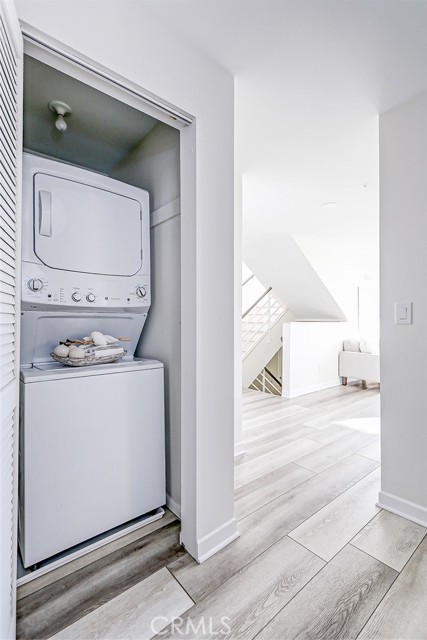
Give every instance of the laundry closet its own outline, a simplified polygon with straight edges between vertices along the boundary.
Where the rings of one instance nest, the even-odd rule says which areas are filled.
[[[22,557],[18,559],[18,578],[28,579],[30,569],[45,568],[69,555],[85,553],[95,539],[97,544],[132,528],[143,526],[146,519],[160,516],[165,503],[179,515],[181,496],[180,442],[181,344],[180,134],[179,129],[129,104],[27,53],[24,64],[23,191],[21,353],[20,545]],[[49,353],[58,342],[80,338],[91,330],[126,339],[121,344],[126,354],[120,362],[73,369],[54,362]],[[57,524],[57,509],[64,501],[73,505],[61,529]],[[68,469],[68,482],[51,477]],[[129,448],[121,450],[122,434],[127,434]],[[43,492],[52,492],[52,510]],[[102,208],[102,217],[95,216],[97,207]],[[70,482],[75,465],[75,482]],[[109,499],[97,501],[104,493]]]

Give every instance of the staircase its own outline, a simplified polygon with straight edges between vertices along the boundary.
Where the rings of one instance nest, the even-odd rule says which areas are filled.
[[[249,388],[255,390],[274,395],[281,396],[282,394],[282,383],[267,367],[266,366],[252,383]]]
[[[271,287],[265,288],[262,284],[253,274],[249,274],[247,278],[243,281],[242,298],[247,307],[242,316],[242,349],[243,371],[243,387],[249,387],[259,375],[264,376],[258,383],[262,386],[270,388],[271,384],[265,382],[267,374],[263,373],[265,367],[281,347],[282,329],[282,321],[287,311],[286,307],[275,294]]]
[[[243,359],[254,349],[261,339],[284,314],[286,309],[279,299],[273,293],[271,287],[265,291],[242,316],[242,355]]]

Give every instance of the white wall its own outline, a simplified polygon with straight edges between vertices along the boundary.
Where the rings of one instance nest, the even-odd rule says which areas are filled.
[[[280,229],[267,228],[265,233],[257,232],[249,225],[244,225],[243,243],[244,260],[252,271],[266,286],[270,286],[292,313],[294,317],[300,320],[346,320],[345,316],[342,310],[314,268],[292,236],[280,233]]]
[[[348,237],[319,237],[307,235],[294,237],[298,245],[342,309],[349,324],[349,337],[360,335],[360,337],[378,344],[379,338],[379,203],[378,212],[372,212],[372,228],[368,236],[364,238],[360,236],[360,230],[355,231],[349,223]],[[357,227],[357,220],[353,223]]]
[[[182,538],[188,550],[197,558],[203,559],[236,536],[233,499],[234,345],[234,301],[233,134],[233,110],[234,88],[232,76],[185,42],[170,28],[153,16],[137,0],[96,2],[77,0],[17,0],[16,5],[21,19],[196,117],[196,128],[188,127],[181,135],[183,160],[181,181],[188,185],[194,168],[197,176],[196,190],[182,188],[181,230],[182,234],[182,394],[181,398],[183,483],[182,488]],[[218,395],[213,392],[219,380],[228,393]]]
[[[427,375],[427,136],[427,96],[422,95],[380,116],[380,192],[381,266],[381,402],[382,424],[382,474],[380,504],[427,525],[427,395],[426,391]],[[395,325],[394,320],[394,304],[398,302],[413,301],[413,325]]]
[[[181,260],[180,187],[180,134],[177,130],[159,122],[126,159],[115,168],[111,176],[147,190],[150,194],[151,232],[152,304],[145,327],[136,351],[137,357],[148,357],[160,359],[165,364],[165,415],[166,437],[166,487],[169,507],[180,516],[181,501],[181,281],[180,264]]]
[[[165,409],[166,443],[166,487],[169,507],[179,516],[181,512],[181,339],[181,313],[180,276],[180,237],[181,225],[180,216],[176,216],[153,227],[151,231],[152,251],[152,288],[153,294],[152,305],[143,334],[137,348],[136,355],[140,357],[155,357],[165,363]]]
[[[367,340],[373,347],[378,348],[379,344],[380,330],[380,303],[379,272],[377,277],[367,278],[361,281],[358,288],[359,296],[359,334],[361,338]]]
[[[250,309],[250,308],[266,291],[267,287],[262,284],[256,277],[254,277],[246,283],[244,287],[241,287],[242,304],[241,309],[241,315]]]
[[[150,194],[150,212],[155,211],[177,199],[180,195],[180,154],[179,131],[162,123],[158,123],[143,139],[141,143],[120,163],[114,169],[111,175],[115,178],[148,190]]]
[[[282,396],[291,398],[334,386],[340,385],[340,380],[338,373],[338,354],[342,347],[342,341],[346,336],[348,329],[346,323],[334,322],[291,322],[283,324],[283,350],[282,361],[283,365],[282,382]]]

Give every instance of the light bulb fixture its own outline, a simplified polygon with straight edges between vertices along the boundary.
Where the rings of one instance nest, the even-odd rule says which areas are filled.
[[[320,204],[320,207],[326,209],[332,209],[338,206],[338,202],[334,201],[329,201]]]
[[[55,122],[55,127],[61,132],[65,132],[67,128],[67,124],[64,117],[71,115],[72,111],[70,106],[62,101],[55,100],[50,102],[49,102],[48,106],[51,111],[57,115]]]

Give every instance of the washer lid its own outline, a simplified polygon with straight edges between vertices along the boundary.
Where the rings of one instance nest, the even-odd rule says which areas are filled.
[[[142,268],[142,207],[139,201],[110,191],[71,180],[37,172],[34,176],[34,249],[37,256],[45,265],[55,269],[106,275],[129,276],[134,275]]]
[[[65,366],[55,362],[41,364],[31,367],[22,367],[20,373],[20,380],[26,384],[29,383],[68,379],[78,377],[86,377],[96,375],[116,374],[134,371],[150,370],[163,368],[163,364],[156,360],[137,358],[125,360],[115,363],[78,367]]]

